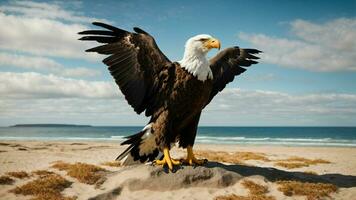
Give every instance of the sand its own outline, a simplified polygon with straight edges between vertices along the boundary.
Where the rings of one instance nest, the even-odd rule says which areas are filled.
[[[338,190],[323,198],[348,200],[356,198],[356,148],[324,147],[299,147],[216,145],[197,144],[194,148],[198,151],[212,154],[216,151],[232,153],[237,152],[251,152],[263,155],[266,159],[251,160],[247,159],[238,164],[211,160],[203,166],[196,167],[184,166],[175,169],[174,173],[168,172],[166,168],[149,165],[141,165],[126,167],[112,167],[101,164],[105,162],[113,161],[123,149],[117,142],[68,141],[0,141],[0,176],[5,175],[9,172],[24,171],[30,173],[36,170],[48,170],[60,175],[72,183],[60,193],[64,196],[80,199],[202,199],[214,199],[219,196],[233,194],[246,197],[250,195],[249,190],[242,185],[242,181],[249,180],[267,187],[267,196],[271,196],[275,199],[306,199],[306,196],[293,194],[286,197],[278,188],[277,180],[295,180],[301,182],[315,182],[335,185]],[[65,170],[59,170],[51,167],[57,160],[72,164],[79,162],[96,165],[106,170],[99,182],[93,185],[82,183],[77,179],[69,176]],[[29,178],[12,178],[15,181],[11,184],[0,184],[0,199],[30,199],[34,197],[30,195],[15,194],[9,191],[17,186],[21,186],[41,177],[32,174]],[[276,165],[276,162],[297,156],[311,160],[322,159],[331,163],[319,163],[303,167],[289,169]],[[185,150],[174,148],[171,155],[178,158],[185,156]]]

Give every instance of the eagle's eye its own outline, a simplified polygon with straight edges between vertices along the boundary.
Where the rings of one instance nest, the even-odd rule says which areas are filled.
[[[203,38],[199,39],[199,41],[204,42],[208,40],[208,38]]]

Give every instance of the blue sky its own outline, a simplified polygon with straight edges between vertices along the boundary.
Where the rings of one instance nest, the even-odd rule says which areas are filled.
[[[103,125],[143,125],[148,119],[142,116],[137,116],[127,104],[118,90],[104,66],[100,61],[103,57],[93,54],[86,54],[82,51],[95,44],[84,44],[77,40],[76,32],[92,27],[90,21],[104,21],[125,29],[131,30],[135,26],[141,27],[155,37],[160,49],[172,60],[180,60],[184,51],[184,43],[189,37],[203,33],[212,35],[220,40],[223,48],[234,46],[258,48],[264,52],[260,64],[252,67],[237,79],[209,105],[201,120],[201,125],[274,126],[356,126],[356,120],[356,20],[356,1],[171,1],[70,1],[0,1],[0,27],[7,27],[0,30],[0,100],[0,127],[17,123],[69,123]],[[209,57],[214,56],[218,50],[211,50]]]

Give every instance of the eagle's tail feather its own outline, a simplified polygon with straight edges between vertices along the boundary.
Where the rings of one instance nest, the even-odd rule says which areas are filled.
[[[160,153],[155,141],[155,136],[152,132],[151,128],[151,124],[148,124],[143,130],[133,135],[127,137],[127,140],[121,143],[121,145],[128,145],[130,146],[115,159],[120,161],[124,165],[130,165],[139,163],[143,163],[147,161],[152,161],[158,157]]]

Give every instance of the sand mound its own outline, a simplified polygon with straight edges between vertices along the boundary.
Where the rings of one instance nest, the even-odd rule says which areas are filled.
[[[126,181],[123,185],[128,187],[131,191],[147,189],[149,190],[162,191],[173,190],[182,188],[193,187],[226,187],[232,185],[242,178],[239,174],[228,171],[218,167],[214,168],[199,167],[183,166],[182,169],[178,170],[174,173],[167,173],[164,169],[156,167],[147,167],[150,174],[148,178],[142,179],[144,180],[138,178]],[[161,186],[164,185],[164,187]]]
[[[182,166],[182,168],[173,173],[168,171],[164,168],[146,165],[146,166],[139,165],[137,166],[129,167],[122,170],[111,175],[110,180],[119,180],[117,181],[108,181],[101,187],[106,191],[92,198],[92,200],[109,199],[113,199],[119,195],[123,189],[130,191],[148,190],[153,191],[164,191],[177,190],[182,188],[199,187],[218,188],[227,187],[233,185],[241,179],[243,178],[241,175],[218,167],[208,168],[201,166],[196,167],[186,166]],[[134,176],[118,184],[121,176],[125,174]]]
[[[213,195],[208,192],[233,187],[244,178],[249,177],[253,177],[258,180],[274,182],[281,180],[292,180],[309,183],[330,183],[340,187],[354,187],[354,178],[346,176],[338,175],[333,176],[329,175],[316,175],[300,172],[290,172],[276,169],[251,166],[237,165],[227,165],[215,162],[209,162],[205,165],[196,167],[184,166],[174,172],[169,172],[161,167],[146,165],[140,165],[128,167],[124,167],[119,170],[108,175],[107,180],[100,188],[100,193],[96,193],[88,196],[88,199],[98,200],[105,199],[116,199],[118,196],[123,197],[132,197],[133,193],[135,197],[143,197],[152,199],[146,195],[150,194],[183,195],[188,194],[192,192],[201,191],[201,188],[205,188],[206,195]],[[186,192],[182,193],[183,189]]]

